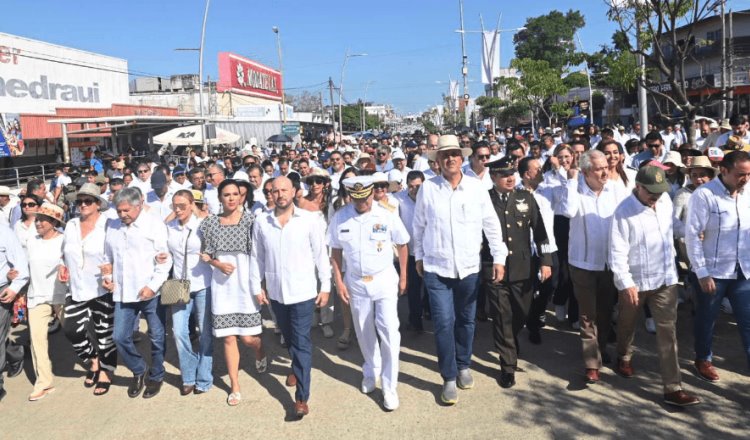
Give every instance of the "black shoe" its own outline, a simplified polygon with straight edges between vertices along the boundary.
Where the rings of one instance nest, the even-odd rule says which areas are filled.
[[[194,387],[193,394],[196,395],[197,395],[205,393],[207,391],[201,390],[196,387],[195,389]]]
[[[500,386],[503,388],[507,389],[513,387],[515,384],[515,374],[513,373],[509,373],[502,371],[501,370],[500,377]]]
[[[0,388],[0,403],[3,400],[7,393],[8,392],[3,389],[5,388]]]
[[[603,365],[604,364],[609,364],[611,363],[611,359],[606,350],[602,350],[601,353],[601,357]]]
[[[24,364],[23,360],[21,360],[14,363],[9,363],[7,377],[10,378],[20,375],[23,370],[24,366]]]
[[[160,391],[163,381],[159,381],[157,382],[149,380],[146,385],[145,390],[143,394],[143,399],[148,399],[153,397],[157,395]]]
[[[128,396],[132,398],[138,397],[143,389],[145,384],[145,373],[143,374],[134,376],[130,385],[128,388]]]
[[[529,341],[533,344],[538,345],[542,343],[540,332],[538,329],[529,329]]]

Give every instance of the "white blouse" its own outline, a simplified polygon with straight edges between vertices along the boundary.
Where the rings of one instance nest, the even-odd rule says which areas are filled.
[[[54,238],[47,240],[42,239],[38,234],[28,241],[27,245],[30,273],[30,282],[27,294],[28,307],[32,308],[44,303],[55,304],[64,304],[66,290],[65,285],[57,280],[58,267],[62,262],[62,254],[63,236],[59,235]]]
[[[201,234],[198,230],[202,220],[193,215],[185,226],[181,225],[176,218],[167,224],[168,232],[168,239],[167,244],[173,260],[173,279],[182,279],[185,260],[185,248],[187,239],[187,266],[186,277],[190,282],[190,288],[191,292],[196,292],[210,287],[211,283],[212,270],[211,266],[200,259],[201,245]]]
[[[21,244],[25,252],[27,249],[27,244],[30,239],[37,235],[36,227],[33,221],[29,226],[26,226],[24,222],[19,220],[15,225],[13,229]]]
[[[77,302],[88,301],[106,294],[106,290],[102,288],[101,270],[100,266],[107,263],[104,251],[107,218],[102,212],[93,230],[82,240],[80,218],[71,219],[67,224],[64,234],[63,255],[65,264],[70,274],[69,284],[73,300]]]

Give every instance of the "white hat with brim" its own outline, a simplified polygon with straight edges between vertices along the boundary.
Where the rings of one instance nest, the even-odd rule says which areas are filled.
[[[683,162],[682,161],[681,155],[676,151],[669,151],[666,156],[666,157],[662,163],[666,165],[667,164],[672,164],[678,167],[679,168],[685,168],[685,166]]]
[[[437,158],[439,152],[454,150],[459,150],[462,152],[462,156],[465,157],[470,156],[472,152],[471,148],[461,148],[458,139],[455,135],[443,135],[439,137],[438,144],[438,148],[435,150],[431,150],[427,151],[428,160],[434,161],[438,159]]]
[[[83,195],[87,195],[98,199],[100,211],[108,210],[109,206],[109,202],[106,198],[102,196],[99,187],[95,184],[91,183],[83,184],[76,194],[76,197]]]
[[[691,165],[687,166],[688,171],[694,169],[698,169],[703,168],[709,170],[715,176],[716,170],[712,165],[708,157],[706,156],[695,156],[692,159]]]
[[[0,196],[11,196],[10,188],[7,186],[1,186],[0,184]]]

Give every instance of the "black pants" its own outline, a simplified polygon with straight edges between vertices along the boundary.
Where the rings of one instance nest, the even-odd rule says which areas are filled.
[[[518,353],[518,334],[525,325],[531,305],[533,293],[531,279],[508,283],[504,282],[495,284],[490,281],[485,283],[487,295],[495,315],[493,322],[493,336],[494,344],[498,351],[501,367],[504,372],[513,373],[517,365]]]
[[[541,318],[545,314],[547,305],[550,299],[554,294],[557,288],[558,281],[559,263],[556,251],[552,256],[551,276],[542,283],[536,277],[533,284],[538,288],[539,294],[537,297],[533,298],[527,322],[527,327],[531,330],[540,330],[544,325]],[[535,257],[535,266],[539,269],[539,259]]]
[[[101,369],[113,372],[117,365],[117,350],[113,339],[114,321],[114,304],[112,294],[109,293],[100,297],[81,302],[73,301],[72,296],[67,296],[65,304],[65,318],[63,326],[64,332],[67,338],[72,344],[75,351],[79,358],[88,366],[93,358],[97,358]]]
[[[564,216],[556,215],[554,218],[554,232],[555,238],[558,248],[558,257],[559,265],[557,281],[557,287],[553,296],[553,304],[560,306],[568,304],[568,321],[572,323],[578,320],[579,315],[578,304],[573,291],[573,286],[569,271],[568,256],[569,230],[570,219]]]
[[[23,346],[11,343],[9,337],[13,315],[13,303],[7,304],[2,303],[0,306],[0,389],[3,389],[3,376],[2,369],[7,365],[15,364],[24,359],[24,351]],[[0,291],[5,288],[3,286]]]
[[[415,256],[409,256],[407,264],[408,276],[408,286],[407,291],[409,310],[409,323],[414,329],[423,330],[423,324],[422,320],[423,314],[423,308],[426,295],[423,294],[423,283],[422,279],[418,274],[416,270]],[[427,309],[429,309],[429,303],[427,303]],[[397,271],[400,270],[397,265]]]

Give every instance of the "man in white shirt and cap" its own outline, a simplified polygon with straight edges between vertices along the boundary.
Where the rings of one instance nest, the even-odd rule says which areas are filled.
[[[676,406],[688,406],[700,403],[700,399],[682,391],[676,334],[678,277],[675,262],[675,251],[673,243],[673,206],[668,194],[670,186],[663,169],[648,165],[641,168],[636,177],[636,189],[615,210],[612,220],[610,239],[609,261],[614,277],[614,283],[619,293],[619,304],[617,343],[618,361],[615,372],[626,378],[631,378],[636,374],[632,364],[634,332],[640,308],[647,303],[656,323],[656,337],[664,394],[664,403]]]
[[[0,186],[0,224],[2,224],[10,227],[10,223],[13,210],[16,204],[9,187],[5,186]]]
[[[353,202],[338,211],[332,220],[328,230],[328,243],[332,251],[333,273],[340,299],[351,306],[354,326],[364,360],[361,391],[366,394],[373,393],[380,375],[385,409],[391,411],[397,409],[399,405],[397,390],[400,341],[399,324],[397,309],[398,297],[406,292],[407,282],[407,267],[409,234],[398,216],[375,208],[373,193],[374,182],[372,176],[354,176],[343,181]],[[395,243],[397,249],[399,262],[399,273],[394,269],[392,248]],[[347,268],[345,278],[340,270],[345,259]]]
[[[492,206],[488,192],[479,180],[465,177],[461,170],[463,158],[471,153],[471,148],[461,148],[456,135],[444,135],[439,138],[437,150],[428,151],[429,158],[439,163],[441,174],[425,182],[418,193],[414,218],[414,249],[417,271],[423,278],[429,297],[438,355],[438,365],[443,381],[441,401],[451,406],[458,401],[457,387],[469,389],[475,386],[470,370],[475,325],[477,293],[480,281],[482,233],[487,237],[493,260],[494,282],[500,282],[504,276],[507,249],[503,241],[499,220]]]

